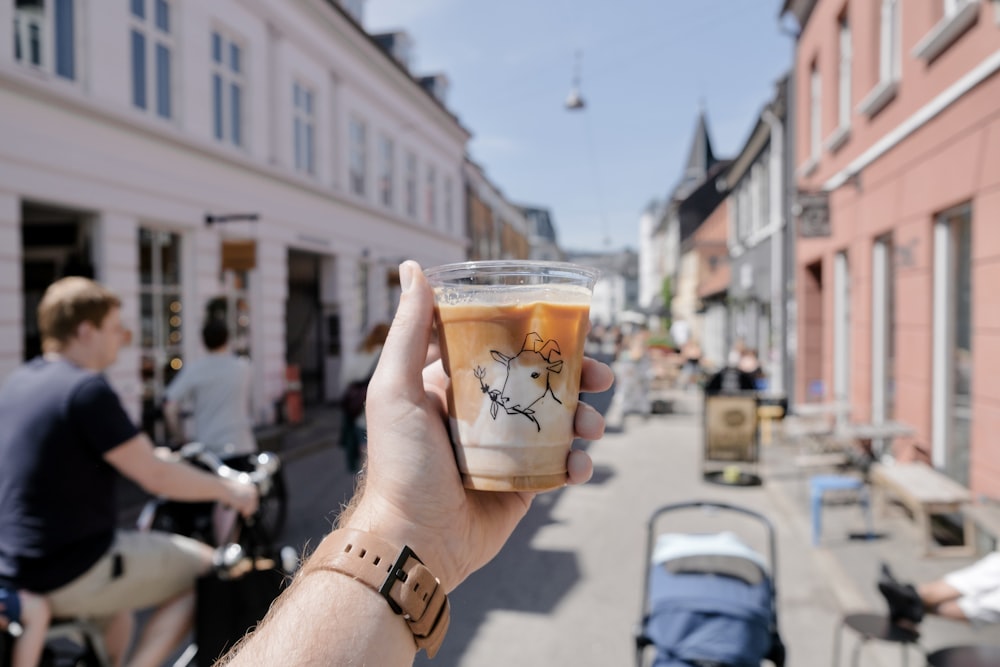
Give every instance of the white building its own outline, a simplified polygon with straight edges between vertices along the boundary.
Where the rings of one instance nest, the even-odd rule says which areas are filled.
[[[123,319],[137,335],[109,375],[135,417],[155,405],[171,375],[186,361],[202,354],[199,332],[207,306],[226,312],[237,332],[237,344],[251,354],[255,371],[255,409],[259,421],[269,421],[285,388],[286,364],[300,365],[307,404],[337,397],[341,358],[355,348],[370,324],[390,318],[398,294],[396,268],[403,258],[415,258],[427,265],[464,259],[466,247],[461,163],[469,134],[448,110],[332,0],[135,0],[116,2],[89,0],[0,1],[0,8],[0,82],[0,379],[37,348],[34,307],[48,282],[69,273],[89,273],[123,295]]]

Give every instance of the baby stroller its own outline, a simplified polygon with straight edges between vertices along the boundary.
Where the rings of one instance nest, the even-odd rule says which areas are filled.
[[[694,501],[664,506],[655,511],[649,519],[644,588],[640,621],[636,634],[636,666],[641,667],[648,648],[655,651],[651,667],[758,667],[767,659],[777,667],[784,666],[784,648],[778,632],[775,581],[776,568],[774,531],[770,522],[762,515],[747,509],[716,501]],[[733,532],[699,533],[657,532],[663,514],[677,515],[681,510],[739,514],[761,524],[765,528],[768,554],[766,559],[748,546]]]

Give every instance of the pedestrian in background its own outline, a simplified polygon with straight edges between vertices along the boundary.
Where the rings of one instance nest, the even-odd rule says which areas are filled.
[[[185,364],[166,389],[166,399],[163,410],[168,429],[180,443],[186,440],[181,417],[181,405],[188,402],[193,412],[194,438],[223,459],[257,452],[257,444],[252,430],[251,401],[252,369],[247,359],[234,355],[229,348],[229,332],[226,323],[217,317],[209,317],[202,330],[202,341],[209,354],[192,362]]]
[[[361,448],[366,436],[366,428],[364,404],[368,384],[373,374],[389,331],[389,324],[379,323],[372,327],[355,353],[345,359],[345,375],[346,389],[342,405],[344,409],[340,443],[345,451],[347,466],[352,473],[357,473],[361,466]]]

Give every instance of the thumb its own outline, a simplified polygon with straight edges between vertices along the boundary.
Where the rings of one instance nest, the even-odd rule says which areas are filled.
[[[392,378],[404,380],[406,389],[423,395],[422,372],[428,346],[434,313],[434,299],[433,292],[418,263],[408,259],[399,266],[400,283],[402,290],[400,301],[388,334],[373,381],[386,381]]]

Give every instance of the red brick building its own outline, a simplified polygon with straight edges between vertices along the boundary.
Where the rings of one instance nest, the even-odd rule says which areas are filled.
[[[1000,210],[1000,4],[991,0],[786,0],[783,12],[794,16],[800,27],[794,74],[796,125],[795,165],[800,201],[813,201],[816,224],[800,228],[796,249],[797,315],[796,399],[800,400],[849,400],[854,421],[900,420],[916,428],[916,436],[896,449],[901,458],[922,457],[976,492],[1000,498],[1000,449],[993,441],[1000,429]]]

